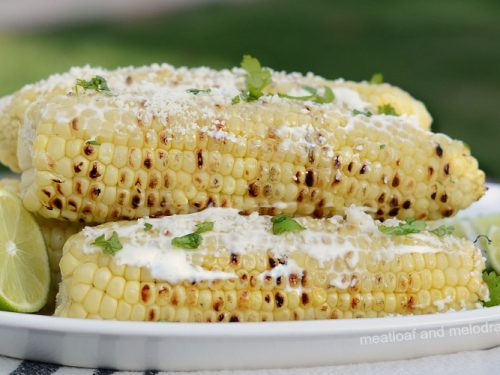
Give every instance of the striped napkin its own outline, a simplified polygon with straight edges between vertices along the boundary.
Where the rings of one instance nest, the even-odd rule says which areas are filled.
[[[443,374],[463,375],[474,374],[485,374],[490,375],[500,373],[500,346],[489,350],[464,352],[453,354],[398,361],[360,364],[297,369],[288,369],[225,371],[206,371],[190,372],[189,375],[315,375],[387,375],[392,374],[401,375],[426,374],[424,375]],[[0,374],[21,375],[112,375],[138,374],[151,375],[186,375],[186,372],[163,372],[152,370],[141,372],[127,372],[104,369],[82,369],[8,358],[0,356]]]

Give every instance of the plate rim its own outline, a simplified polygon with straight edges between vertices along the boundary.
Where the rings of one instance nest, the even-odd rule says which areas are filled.
[[[500,306],[464,311],[459,311],[407,316],[395,316],[380,318],[343,319],[333,320],[286,321],[280,322],[241,322],[233,324],[163,322],[142,322],[78,319],[36,315],[30,315],[0,311],[0,326],[6,328],[34,330],[87,335],[126,336],[183,337],[255,337],[298,336],[365,335],[372,333],[384,331],[428,328],[438,326],[443,327],[477,323],[500,322]]]

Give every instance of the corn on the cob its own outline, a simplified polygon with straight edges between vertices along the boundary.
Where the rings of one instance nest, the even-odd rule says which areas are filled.
[[[193,214],[106,224],[84,230],[67,241],[61,261],[62,282],[58,297],[57,316],[80,318],[152,321],[213,322],[288,320],[375,317],[397,314],[418,314],[480,307],[479,301],[488,299],[488,290],[481,278],[484,262],[479,250],[471,242],[450,236],[441,238],[427,232],[403,236],[390,236],[380,232],[375,221],[361,210],[351,206],[347,211],[347,220],[337,217],[329,219],[296,218],[306,230],[274,236],[270,216],[240,216],[235,209],[214,208]],[[211,222],[214,230],[203,233],[200,248],[188,250],[174,248],[171,241],[176,237],[185,235]],[[112,255],[103,252],[94,242],[110,239],[113,233],[123,247]]]
[[[71,93],[77,79],[89,79],[93,76],[99,75],[104,76],[116,87],[124,81],[132,93],[136,82],[146,82],[155,84],[162,87],[183,84],[197,84],[201,80],[205,80],[204,84],[212,84],[217,85],[229,83],[240,88],[243,87],[243,72],[239,69],[218,72],[204,68],[189,70],[184,68],[176,69],[169,65],[165,64],[139,68],[124,68],[112,71],[96,68],[74,68],[62,75],[53,75],[46,80],[25,87],[10,97],[0,98],[0,161],[17,173],[21,170],[17,157],[17,149],[18,129],[24,127],[24,117],[26,110],[40,98],[56,96]],[[305,85],[332,87],[339,95],[347,89],[348,98],[342,104],[349,106],[351,110],[358,109],[370,110],[375,113],[379,105],[390,104],[401,114],[414,115],[420,125],[425,129],[429,129],[432,119],[424,105],[399,88],[388,84],[370,84],[366,82],[353,82],[340,79],[334,81],[310,74],[303,76],[297,73],[289,74],[278,72],[272,72],[273,83],[269,88],[269,92],[290,92]]]
[[[90,92],[77,95],[53,95],[40,98],[25,111],[19,142],[18,158],[27,190],[23,194],[26,208],[48,218],[57,218],[72,221],[97,222],[146,216],[194,212],[210,205],[235,207],[247,211],[323,216],[340,213],[351,204],[373,207],[377,218],[398,217],[438,218],[451,215],[478,199],[484,192],[484,174],[463,144],[440,134],[433,134],[419,127],[411,116],[354,115],[351,106],[344,103],[361,101],[341,92],[333,103],[322,104],[267,95],[255,101],[232,104],[232,98],[239,93],[232,73],[183,69],[170,72],[176,83],[163,87],[147,76],[138,81],[109,79],[112,95]],[[192,86],[210,89],[210,93],[189,93]]]
[[[51,275],[51,283],[47,306],[44,310],[46,312],[53,312],[55,305],[55,298],[61,278],[60,273],[59,264],[62,254],[62,250],[65,243],[68,238],[82,230],[83,225],[79,223],[63,222],[58,220],[48,219],[35,214],[35,218],[44,237],[46,243],[50,265]],[[0,179],[0,189],[6,189],[16,194],[20,194],[20,180],[12,178]]]

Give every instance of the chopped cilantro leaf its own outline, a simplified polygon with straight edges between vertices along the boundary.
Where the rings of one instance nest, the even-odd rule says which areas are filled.
[[[108,94],[112,94],[108,86],[106,79],[101,76],[97,75],[90,80],[77,79],[74,88],[75,93],[78,94],[78,87],[82,87],[84,91],[86,91],[91,89],[97,92],[103,92]]]
[[[153,227],[153,225],[149,223],[144,223],[144,231],[146,232],[150,231]]]
[[[380,84],[384,82],[384,78],[382,73],[376,73],[374,74],[373,74],[370,80],[370,83],[373,84]]]
[[[379,144],[379,149],[382,150],[387,146],[385,144],[381,144],[380,146]]]
[[[180,248],[187,249],[197,249],[200,245],[202,241],[202,237],[200,234],[196,233],[192,233],[179,237],[177,237],[173,238],[171,242],[173,246]]]
[[[211,89],[210,88],[206,89],[200,89],[192,88],[187,90],[188,93],[193,93],[191,94],[198,95],[200,93],[210,93]]]
[[[298,232],[306,229],[303,227],[295,220],[286,215],[279,215],[272,218],[271,221],[273,225],[272,228],[273,234],[277,235],[282,234],[288,232]]]
[[[381,225],[378,227],[381,232],[385,234],[398,236],[402,235],[406,235],[410,234],[419,233],[426,229],[426,225],[425,221],[413,219],[409,219],[404,222],[400,222],[397,226],[389,226]]]
[[[249,55],[244,55],[241,63],[241,67],[247,72],[247,76],[245,81],[247,89],[247,93],[243,93],[243,98],[247,101],[252,101],[257,99],[264,95],[263,89],[271,84],[271,74],[270,70],[262,67],[259,60]]]
[[[352,112],[353,115],[363,115],[367,117],[371,117],[373,114],[369,111],[362,111],[354,109]]]
[[[214,226],[214,222],[207,221],[207,222],[198,223],[195,227],[196,228],[195,232],[179,237],[173,238],[171,242],[174,247],[186,249],[197,249],[201,245],[202,239],[201,233],[204,233],[213,230]]]
[[[483,279],[486,283],[489,289],[490,295],[490,299],[488,302],[484,302],[484,306],[489,307],[500,305],[500,276],[493,272],[487,273],[489,272],[483,272]]]
[[[214,227],[214,222],[212,222],[206,221],[208,222],[204,222],[196,224],[196,229],[195,233],[196,233],[200,234],[205,232],[212,231]]]
[[[241,99],[240,95],[238,95],[232,98],[232,103],[233,105],[236,104],[240,103]]]
[[[398,114],[395,109],[391,104],[385,104],[381,106],[378,106],[378,113],[381,114],[389,115],[398,116]]]
[[[308,101],[306,100],[314,101],[321,104],[328,103],[332,102],[335,97],[332,89],[328,87],[324,87],[324,91],[323,95],[319,94],[317,89],[309,86],[304,86],[303,89],[310,93],[310,95],[302,96],[292,96],[287,94],[279,93],[278,94],[279,97],[284,98],[295,100],[299,100]]]
[[[443,225],[431,230],[430,231],[430,232],[440,237],[444,237],[443,236],[452,234],[455,228],[453,226],[449,226]]]
[[[108,240],[105,239],[105,235],[104,234],[96,238],[96,240],[91,244],[97,246],[102,248],[102,250],[105,254],[109,254],[112,255],[121,250],[123,247],[119,239],[117,232],[113,231],[112,235],[111,236]]]
[[[99,146],[102,144],[100,143],[96,140],[87,140],[85,143],[89,145]]]

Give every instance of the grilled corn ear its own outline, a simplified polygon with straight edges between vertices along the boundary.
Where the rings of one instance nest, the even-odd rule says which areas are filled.
[[[364,109],[365,103],[357,92],[345,87],[337,90],[333,103],[321,103],[273,96],[263,96],[257,100],[233,104],[233,98],[241,92],[235,79],[238,73],[180,69],[170,71],[170,80],[178,83],[163,86],[153,73],[129,80],[110,77],[108,81],[110,92],[87,91],[78,95],[50,95],[37,99],[25,112],[19,140],[18,161],[23,172],[24,202],[26,208],[45,217],[91,223],[151,216],[194,212],[211,205],[237,208],[244,211],[277,214],[328,216],[341,213],[351,204],[372,207],[374,216],[381,219],[389,217],[431,219],[449,216],[478,199],[484,193],[484,175],[463,143],[421,128],[414,116],[374,115],[353,113],[353,108]],[[193,91],[192,86],[209,92]],[[319,79],[317,89],[322,90]]]
[[[137,68],[125,68],[112,71],[89,67],[75,68],[64,74],[51,76],[47,80],[34,84],[26,86],[12,96],[0,99],[0,161],[16,172],[22,171],[17,157],[18,131],[25,127],[25,114],[28,108],[34,104],[41,96],[46,98],[72,93],[77,79],[90,79],[94,76],[104,76],[114,85],[124,82],[133,94],[136,82],[145,82],[165,87],[186,84],[193,88],[201,83],[203,86],[212,84],[219,86],[229,84],[243,89],[244,74],[239,68],[232,71],[214,71],[204,68],[189,70],[184,68],[176,69],[168,64]],[[340,79],[334,81],[310,74],[303,76],[297,73],[289,74],[281,72],[272,72],[273,84],[269,87],[270,92],[290,92],[307,85],[320,87],[325,86],[332,87],[339,96],[344,96],[344,100],[340,104],[348,107],[352,110],[370,110],[375,114],[379,105],[389,104],[394,107],[399,114],[414,115],[422,128],[427,129],[431,126],[432,119],[424,105],[399,88],[388,84],[370,84],[366,82],[353,82]],[[23,153],[24,146],[21,142],[19,153]]]
[[[56,315],[77,318],[152,321],[207,322],[230,322],[377,317],[395,314],[420,314],[477,308],[482,300],[488,299],[488,290],[481,278],[485,263],[479,250],[471,242],[450,236],[438,237],[428,232],[404,236],[390,236],[380,232],[375,221],[359,209],[352,207],[347,210],[347,220],[337,217],[329,219],[296,218],[303,231],[274,235],[271,217],[258,215],[242,216],[232,209],[213,208],[194,214],[107,224],[86,229],[68,240],[60,263],[62,278]],[[183,238],[203,226],[213,225],[213,230],[204,232],[198,248],[183,249],[173,247],[174,238]],[[104,253],[101,248],[105,239],[113,246]]]

